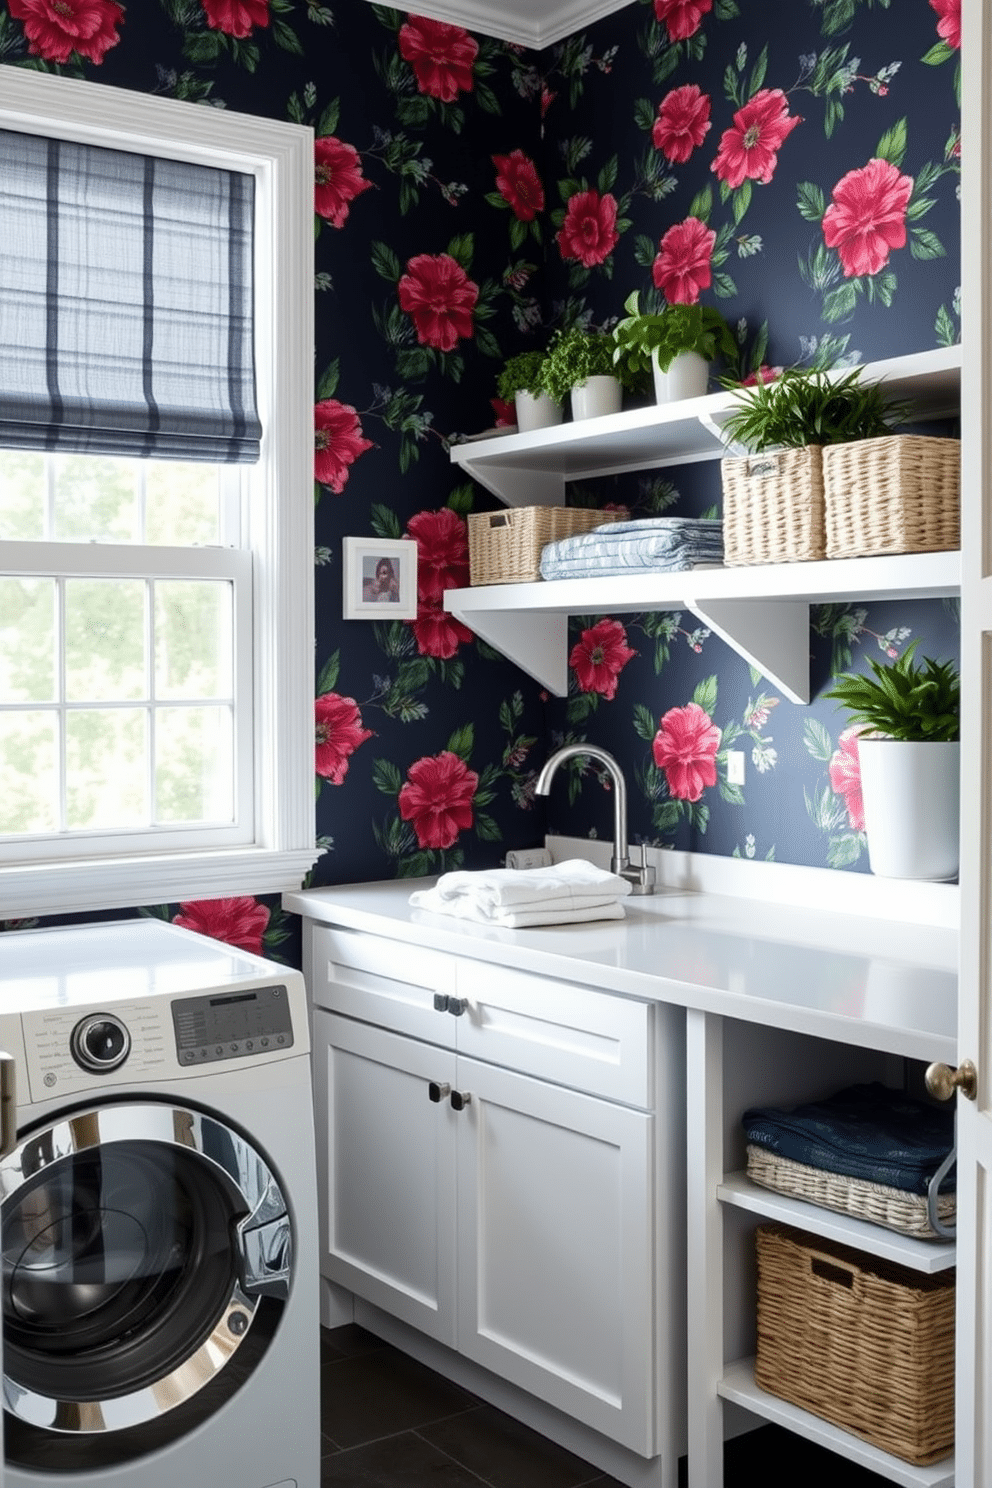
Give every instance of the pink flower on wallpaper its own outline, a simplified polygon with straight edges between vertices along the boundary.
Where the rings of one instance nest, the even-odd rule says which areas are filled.
[[[465,625],[443,609],[443,598],[427,598],[418,594],[418,610],[416,620],[409,622],[420,654],[446,660],[455,656],[461,644],[473,640],[473,634]]]
[[[770,366],[762,363],[758,368],[740,379],[739,385],[743,387],[754,386],[760,383],[767,384],[777,379],[781,374],[783,370],[782,366]]]
[[[654,0],[654,9],[657,20],[666,26],[670,43],[687,39],[696,33],[701,25],[702,17],[712,10],[713,0]]]
[[[859,726],[846,728],[839,736],[838,749],[831,758],[828,769],[831,789],[837,794],[844,797],[850,826],[857,831],[865,831],[865,826],[860,765],[857,741]]]
[[[124,20],[124,7],[115,0],[8,0],[11,17],[24,22],[24,32],[31,54],[59,64],[66,63],[74,53],[95,63],[102,63],[106,53],[121,40],[116,29]]]
[[[543,185],[534,163],[519,147],[507,155],[494,155],[492,159],[497,171],[496,186],[499,193],[507,201],[518,220],[530,222],[544,209],[545,199]]]
[[[399,280],[398,295],[401,308],[411,315],[419,342],[445,352],[454,351],[459,339],[474,337],[473,314],[480,290],[454,258],[447,254],[430,255],[422,254],[408,260],[406,273]]]
[[[496,397],[490,400],[490,404],[493,410],[494,418],[494,427],[513,427],[516,423],[515,403]]]
[[[930,5],[939,18],[937,28],[937,32],[941,39],[954,49],[960,49],[961,37],[961,0],[929,0]]]
[[[190,901],[180,904],[180,913],[173,917],[174,924],[257,955],[263,955],[263,938],[270,919],[270,910],[251,896]]]
[[[716,757],[722,737],[721,731],[697,703],[691,702],[685,706],[672,708],[663,716],[653,742],[653,755],[656,765],[665,772],[669,790],[673,798],[694,802],[700,799],[703,789],[717,784]]]
[[[627,646],[625,628],[618,622],[607,617],[584,631],[569,655],[569,665],[574,669],[579,687],[584,692],[595,692],[610,700],[615,697],[620,673],[637,652]]]
[[[724,131],[712,169],[729,187],[738,188],[747,178],[766,185],[771,180],[777,165],[777,152],[793,129],[802,121],[800,116],[790,116],[787,96],[780,89],[762,89],[733,115],[733,128]]]
[[[460,757],[450,751],[443,751],[435,756],[422,758],[414,763],[407,772],[407,780],[400,790],[398,799],[401,818],[412,823],[420,848],[443,849],[452,846],[461,831],[471,828],[473,823],[472,803],[479,781],[477,773],[471,770]]]
[[[603,263],[609,256],[619,239],[619,232],[615,229],[619,205],[609,192],[601,197],[595,189],[573,194],[567,203],[565,219],[556,236],[563,260],[575,259],[587,268]]]
[[[315,212],[337,228],[341,228],[348,216],[350,204],[358,195],[371,188],[372,183],[364,178],[359,154],[355,147],[332,136],[317,138],[314,143],[315,165]]]
[[[696,84],[688,84],[670,91],[659,105],[658,114],[653,126],[652,136],[654,145],[672,163],[684,163],[688,161],[694,149],[701,145],[711,126],[710,119],[711,104],[709,96],[703,93]]]
[[[212,28],[239,39],[247,37],[254,27],[267,27],[269,23],[269,0],[201,0],[208,25]]]
[[[364,728],[358,706],[354,699],[331,692],[318,697],[315,701],[315,773],[336,785],[341,785],[348,770],[350,757],[360,745],[373,735],[373,731]]]
[[[467,587],[469,580],[469,553],[466,521],[448,506],[435,511],[423,511],[410,518],[407,524],[407,533],[417,542],[418,554],[417,582],[419,598],[439,602],[447,588]]]
[[[702,290],[710,286],[712,279],[711,258],[716,239],[716,233],[695,217],[689,217],[668,230],[659,243],[660,251],[655,258],[652,268],[653,282],[670,304],[693,304],[698,302]]]
[[[471,92],[474,86],[473,67],[479,48],[474,38],[463,28],[417,15],[410,15],[397,34],[401,56],[412,66],[420,92],[446,103],[454,102],[459,92]]]
[[[332,398],[318,402],[315,406],[315,480],[326,485],[337,494],[341,494],[349,478],[351,464],[373,446],[373,442],[363,437],[362,427],[355,408]]]
[[[833,189],[831,203],[824,214],[822,224],[826,246],[837,249],[845,277],[876,274],[888,261],[890,251],[906,246],[906,210],[913,187],[913,178],[903,174],[888,161],[875,157],[865,166],[845,174]]]

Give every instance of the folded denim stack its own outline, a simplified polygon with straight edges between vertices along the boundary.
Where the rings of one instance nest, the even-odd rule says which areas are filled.
[[[664,517],[614,523],[547,544],[542,550],[540,568],[543,580],[624,575],[639,572],[676,572],[700,566],[721,566],[723,561],[723,525],[720,519]]]
[[[954,1110],[939,1108],[877,1083],[851,1086],[826,1099],[785,1110],[769,1107],[752,1108],[744,1113],[742,1124],[747,1141],[748,1175],[762,1185],[912,1234],[933,1236],[933,1211],[943,1223],[953,1217],[956,1206],[954,1166],[939,1172],[954,1152]]]
[[[442,875],[433,888],[413,891],[409,901],[412,906],[455,917],[510,929],[625,917],[622,901],[632,890],[628,881],[579,858],[536,869],[518,870],[458,871]]]

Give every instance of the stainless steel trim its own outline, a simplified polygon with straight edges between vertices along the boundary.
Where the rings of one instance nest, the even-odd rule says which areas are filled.
[[[16,1067],[15,1057],[0,1051],[0,1158],[7,1156],[14,1148],[17,1138]]]
[[[4,1372],[3,1393],[6,1409],[30,1424],[63,1433],[119,1431],[159,1416],[191,1397],[223,1369],[248,1334],[261,1296],[287,1297],[292,1267],[292,1232],[285,1199],[272,1172],[254,1147],[242,1136],[215,1117],[189,1107],[149,1102],[103,1106],[79,1111],[31,1132],[0,1164],[0,1205],[6,1204],[24,1184],[49,1167],[97,1147],[143,1141],[187,1149],[213,1168],[249,1212],[233,1230],[238,1250],[235,1260],[238,1277],[213,1332],[180,1366],[145,1388],[108,1400],[65,1400],[24,1388]]]

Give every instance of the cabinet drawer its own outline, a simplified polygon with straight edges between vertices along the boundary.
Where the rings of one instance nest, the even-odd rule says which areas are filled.
[[[466,1014],[456,1019],[458,1052],[558,1084],[646,1109],[653,1105],[652,1071],[653,1007],[649,1004],[587,989],[548,977],[459,958],[457,995],[467,1001]]]
[[[359,932],[318,925],[313,928],[311,995],[316,1006],[450,1048],[456,1041],[455,1018],[435,1008],[435,996],[455,995],[455,962],[452,957],[428,949]]]

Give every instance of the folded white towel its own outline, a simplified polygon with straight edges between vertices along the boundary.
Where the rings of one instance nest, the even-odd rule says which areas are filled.
[[[437,880],[436,891],[444,901],[467,898],[490,910],[518,907],[543,907],[551,902],[555,907],[580,906],[588,901],[624,897],[631,892],[631,884],[620,876],[599,868],[585,860],[573,859],[550,866],[526,870],[498,869],[482,871],[460,871],[444,874]]]
[[[518,928],[538,924],[571,923],[587,920],[624,918],[621,900],[631,892],[631,884],[620,876],[601,869],[584,860],[577,859],[542,868],[526,870],[457,871],[442,875],[432,889],[413,891],[409,901],[413,906],[477,922]]]
[[[623,905],[616,896],[598,900],[575,901],[572,905],[545,903],[528,908],[512,908],[488,910],[470,897],[445,898],[439,894],[437,888],[412,892],[409,904],[432,912],[487,925],[508,928],[523,928],[542,925],[575,923],[589,920],[620,919],[626,917]]]

